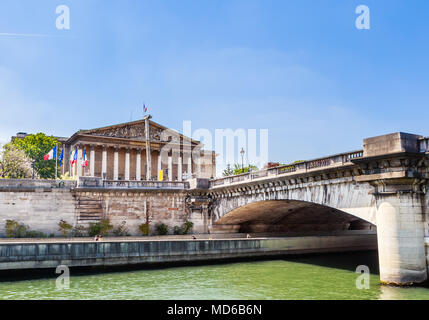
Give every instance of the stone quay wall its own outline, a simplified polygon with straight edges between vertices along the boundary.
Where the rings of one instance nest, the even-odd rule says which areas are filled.
[[[374,233],[364,232],[360,234],[355,233],[331,236],[318,236],[260,239],[174,240],[127,241],[79,242],[14,242],[0,243],[0,270],[38,269],[47,268],[55,268],[60,265],[65,265],[69,267],[96,266],[106,266],[163,263],[170,263],[232,259],[238,258],[261,257],[279,255],[315,253],[320,252],[335,252],[373,250],[377,249],[377,239]]]
[[[160,223],[166,224],[169,228],[171,234],[175,226],[181,227],[187,220],[194,223],[193,233],[204,233],[207,228],[205,216],[201,213],[190,212],[186,207],[185,202],[187,194],[184,190],[120,190],[102,189],[98,190],[82,189],[77,189],[72,192],[77,202],[80,199],[91,199],[99,201],[102,207],[103,218],[108,218],[114,226],[118,226],[124,222],[131,235],[139,235],[138,226],[149,221],[151,233],[156,233],[156,225]],[[78,219],[82,215],[77,208],[77,223],[85,226],[85,221]]]
[[[59,235],[58,224],[61,219],[65,220],[73,225],[76,220],[76,208],[75,199],[70,189],[74,186],[73,181],[63,181],[60,187],[60,182],[37,180],[0,180],[0,237],[6,236],[5,231],[6,220],[14,220],[29,226],[31,230],[44,232],[48,235],[52,233]]]
[[[6,220],[14,220],[27,225],[31,230],[43,232],[48,235],[53,234],[57,236],[61,235],[58,224],[62,219],[74,226],[80,225],[87,226],[92,222],[96,222],[103,218],[109,218],[112,224],[116,227],[125,221],[125,225],[131,235],[141,235],[137,227],[149,220],[150,230],[155,232],[156,224],[165,223],[172,234],[174,226],[181,226],[187,220],[194,222],[193,233],[203,233],[207,230],[205,214],[197,212],[191,212],[186,209],[185,202],[187,195],[184,190],[115,190],[98,188],[92,189],[76,188],[76,181],[12,180],[0,180],[0,237],[6,237],[5,226]]]

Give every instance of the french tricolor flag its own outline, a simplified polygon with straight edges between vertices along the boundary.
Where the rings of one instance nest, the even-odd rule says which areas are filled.
[[[86,154],[86,149],[85,149],[83,157],[82,167],[87,167],[88,163],[87,157]]]
[[[44,160],[51,160],[56,159],[57,155],[57,146],[55,146],[48,154],[44,155]]]
[[[73,165],[77,163],[77,148],[74,153],[73,158],[71,161],[71,165],[73,168]]]

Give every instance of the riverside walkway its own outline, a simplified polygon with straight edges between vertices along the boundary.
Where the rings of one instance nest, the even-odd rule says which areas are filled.
[[[150,265],[151,264],[173,264],[191,262],[224,260],[242,258],[268,257],[295,254],[373,250],[377,249],[377,237],[375,232],[361,231],[351,231],[333,235],[316,235],[281,237],[267,237],[249,238],[224,236],[218,235],[210,240],[208,235],[198,235],[198,239],[192,239],[192,236],[146,237],[107,238],[102,241],[95,241],[91,238],[69,239],[1,239],[0,244],[0,270],[42,269],[55,268],[60,265],[65,265],[69,267]]]

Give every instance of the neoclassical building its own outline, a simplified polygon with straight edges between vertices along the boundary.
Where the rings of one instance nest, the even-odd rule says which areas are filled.
[[[214,152],[204,150],[201,143],[152,121],[151,116],[147,116],[141,120],[114,125],[95,129],[78,131],[65,141],[62,142],[65,152],[63,172],[70,172],[70,175],[100,177],[106,180],[132,180],[139,181],[146,180],[181,181],[191,178],[211,178],[216,176],[216,156]],[[77,162],[73,166],[71,160],[75,152],[77,153]],[[86,150],[87,166],[82,166]]]

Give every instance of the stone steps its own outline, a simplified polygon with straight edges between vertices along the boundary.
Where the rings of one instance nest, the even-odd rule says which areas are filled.
[[[86,209],[102,209],[102,205],[98,203],[97,204],[89,205],[81,205],[77,204],[77,208],[85,210]]]
[[[94,199],[82,197],[78,198],[76,202],[77,218],[78,223],[82,223],[99,222],[103,217],[103,210],[102,201],[98,199]]]

